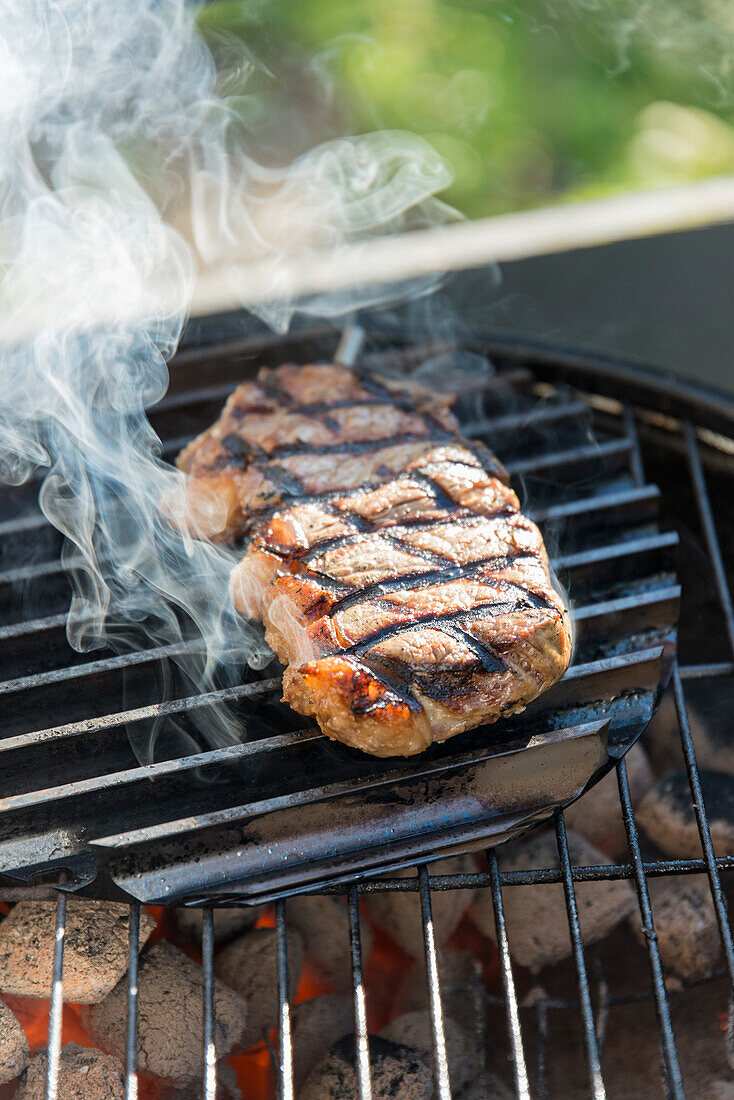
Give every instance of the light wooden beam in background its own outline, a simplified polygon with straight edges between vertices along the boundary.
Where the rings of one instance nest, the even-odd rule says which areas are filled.
[[[734,221],[734,176],[724,176],[689,184],[581,202],[574,202],[370,240],[310,256],[307,265],[297,258],[282,257],[278,273],[278,299],[294,299],[351,286],[396,282],[443,271],[464,269],[494,262],[505,262],[721,223]],[[272,267],[254,261],[201,272],[192,301],[192,313],[203,314],[274,299],[272,284]]]

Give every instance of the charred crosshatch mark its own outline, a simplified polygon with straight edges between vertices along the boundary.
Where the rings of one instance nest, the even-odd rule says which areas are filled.
[[[404,666],[399,667],[397,662],[387,662],[373,658],[356,660],[351,657],[350,662],[355,669],[356,674],[353,683],[356,690],[354,699],[350,698],[350,707],[354,713],[366,713],[389,704],[393,706],[396,700],[408,706],[411,710],[418,711],[420,706],[410,688],[410,671]]]
[[[537,610],[540,605],[529,599],[520,598],[515,600],[495,601],[475,605],[469,609],[450,612],[443,615],[430,614],[423,616],[416,616],[406,622],[396,623],[383,627],[343,651],[361,656],[375,646],[388,639],[418,628],[443,630],[445,626],[453,624],[462,625],[467,619],[484,618],[492,618],[505,614],[510,614],[522,611]],[[560,615],[549,603],[548,608]]]
[[[298,477],[278,464],[269,463],[264,471],[271,480],[288,496],[296,496],[303,493],[304,489],[303,484]]]
[[[515,561],[523,557],[533,557],[529,552],[518,552],[509,556],[479,559],[459,564],[448,562],[445,569],[416,573],[397,574],[361,587],[358,591],[348,594],[334,604],[329,613],[331,616],[356,604],[393,592],[445,583],[461,578],[479,569],[484,573],[506,569]]]
[[[435,502],[438,508],[447,511],[455,509],[455,503],[451,498],[436,482],[430,475],[424,472],[416,471],[411,473],[411,480],[426,489]]]
[[[280,385],[275,376],[275,372],[268,370],[262,370],[258,377],[258,384],[265,392],[273,397],[279,404],[291,407],[296,404],[295,399],[285,388]]]
[[[413,432],[375,439],[359,441],[346,441],[330,444],[295,443],[275,446],[269,453],[280,458],[285,457],[339,455],[352,456],[372,453],[407,444],[414,443],[438,444],[457,441],[457,434],[441,430],[428,433]]]

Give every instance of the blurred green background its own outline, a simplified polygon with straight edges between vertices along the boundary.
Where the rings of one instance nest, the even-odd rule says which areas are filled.
[[[230,97],[256,155],[274,164],[334,135],[385,128],[411,130],[430,140],[453,171],[453,184],[442,197],[470,217],[633,189],[652,187],[734,171],[734,2],[728,0],[314,0],[216,0],[199,9],[198,20],[218,63],[220,90]]]

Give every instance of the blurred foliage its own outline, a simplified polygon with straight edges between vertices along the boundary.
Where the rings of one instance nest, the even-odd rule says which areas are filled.
[[[444,198],[472,217],[544,203],[692,179],[734,170],[734,3],[730,0],[216,0],[199,11],[199,22],[217,58],[222,90],[230,95],[258,155],[279,159],[334,134],[383,128],[411,130],[430,140],[451,166],[455,180]]]

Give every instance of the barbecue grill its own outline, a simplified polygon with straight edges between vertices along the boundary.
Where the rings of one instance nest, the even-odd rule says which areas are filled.
[[[218,695],[242,707],[250,738],[241,745],[166,759],[142,769],[130,750],[129,729],[217,703],[206,696],[151,700],[150,668],[171,655],[154,649],[91,661],[68,650],[63,633],[69,588],[58,560],[58,537],[33,510],[34,487],[3,492],[2,653],[6,700],[0,756],[3,779],[0,825],[1,897],[59,896],[50,1021],[47,1097],[55,1097],[59,1060],[66,892],[133,901],[128,986],[127,1096],[136,1096],[137,929],[140,903],[228,905],[275,897],[279,952],[279,1086],[282,1097],[292,1097],[285,893],[297,890],[348,893],[359,1095],[370,1097],[368,1044],[360,940],[359,895],[374,891],[417,891],[420,897],[436,1068],[436,1096],[450,1098],[431,900],[432,891],[481,887],[492,892],[516,1095],[529,1096],[530,1076],[502,906],[502,886],[564,883],[591,1096],[605,1096],[600,1052],[609,993],[588,972],[573,886],[577,881],[628,877],[638,890],[660,1032],[664,1080],[670,1096],[684,1096],[664,975],[654,934],[647,877],[703,871],[709,876],[729,980],[734,984],[734,952],[720,877],[734,862],[714,855],[686,709],[687,681],[734,675],[734,616],[720,534],[730,527],[729,481],[734,443],[734,402],[635,365],[479,332],[465,346],[489,356],[496,370],[465,417],[465,431],[496,447],[544,531],[556,568],[575,602],[578,635],[574,664],[564,681],[493,737],[471,732],[409,764],[367,761],[340,749],[337,778],[332,747],[276,704],[278,679],[265,673]],[[332,329],[309,329],[286,338],[248,337],[188,344],[172,362],[170,394],[150,414],[169,457],[214,418],[227,394],[254,365],[330,358],[338,338]],[[644,859],[634,817],[623,754],[653,715],[661,680],[671,679],[703,857],[683,860]],[[571,867],[562,808],[611,763],[615,765],[630,859],[622,865]],[[456,850],[497,842],[552,812],[561,868],[503,872],[491,847],[486,873],[434,877],[421,865],[413,878],[386,878],[385,872]],[[213,1051],[213,923],[208,908],[201,945],[205,977],[204,1096],[211,1100],[216,1087]],[[436,352],[435,347],[382,348],[373,341],[364,365],[399,373]],[[556,745],[572,778],[564,789],[532,786],[534,751],[551,763]],[[489,781],[501,761],[528,760],[521,805],[501,802],[508,780]],[[678,661],[672,645],[680,595],[674,571],[678,536],[708,553],[706,572],[692,554],[682,554]],[[545,1093],[547,1015],[562,1003],[538,1002],[537,1094]],[[396,798],[411,799],[411,829],[401,833],[388,812]],[[305,791],[287,788],[291,757],[293,776],[310,768],[325,781]],[[263,850],[262,862],[243,871],[242,853],[249,843]],[[257,802],[243,784],[247,768],[257,779]],[[29,544],[41,558],[27,565]]]

